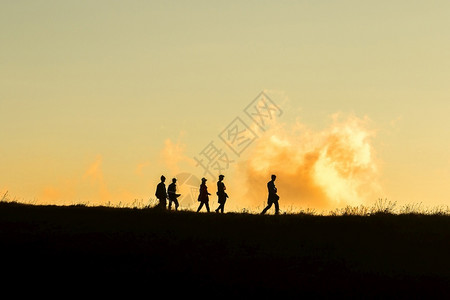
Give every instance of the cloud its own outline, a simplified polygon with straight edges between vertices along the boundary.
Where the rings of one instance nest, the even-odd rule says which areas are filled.
[[[45,201],[53,202],[57,202],[56,203],[62,199],[64,194],[61,190],[60,188],[57,188],[53,186],[46,186],[42,191],[40,195],[40,198],[45,199]]]
[[[231,210],[240,210],[244,208],[252,210],[261,209],[267,202],[267,189],[266,184],[270,179],[271,174],[277,174],[276,184],[279,192],[281,208],[285,210],[306,208],[331,209],[348,205],[356,206],[378,198],[381,192],[379,181],[379,164],[373,144],[376,132],[369,129],[371,124],[367,117],[361,118],[352,115],[334,114],[330,119],[330,125],[322,130],[313,130],[300,121],[290,124],[276,123],[264,133],[245,151],[245,155],[236,160],[225,173],[225,182],[230,197],[226,207]],[[70,199],[74,202],[81,201],[93,204],[103,204],[120,201],[125,202],[137,198],[129,187],[116,186],[113,194],[108,187],[103,171],[103,157],[99,154],[92,163],[86,167],[86,171],[70,180],[63,181],[58,185],[49,185],[42,190],[41,196],[45,201],[56,202],[60,199]],[[186,155],[187,146],[179,137],[177,141],[167,138],[159,154],[159,162],[154,165],[164,166],[167,178],[184,173],[193,178],[201,173],[194,160]],[[143,177],[146,169],[153,164],[148,160],[136,166],[134,174]],[[187,195],[193,190],[197,190],[198,183],[192,184],[185,183],[187,189],[183,193]],[[215,180],[211,179],[209,183],[211,191],[215,192]],[[210,202],[213,207],[217,202],[213,195]],[[182,205],[196,205],[195,201],[189,201]],[[184,184],[180,177],[180,190]]]
[[[93,182],[103,181],[103,172],[101,171],[102,157],[101,155],[98,155],[95,161],[89,166],[84,175],[85,180],[86,179],[89,179]]]
[[[186,144],[182,143],[179,137],[178,142],[174,142],[169,138],[165,140],[163,149],[160,152],[160,156],[161,160],[166,168],[173,174],[177,174],[185,170],[180,169],[184,166],[192,167],[195,163],[194,159],[190,157],[186,156],[185,151],[186,153]]]
[[[112,196],[108,189],[107,185],[104,179],[102,168],[102,156],[98,155],[96,159],[88,168],[83,177],[85,179],[90,180],[91,185],[97,189],[97,193],[98,197],[97,199],[100,203],[104,203],[108,202],[112,200]]]
[[[246,190],[243,204],[249,206],[264,206],[267,198],[267,189],[265,184],[269,181],[271,174],[277,174],[276,184],[280,195],[280,205],[296,207],[326,209],[349,205],[358,205],[363,203],[379,192],[377,161],[372,143],[375,132],[367,129],[370,122],[368,118],[358,118],[351,115],[346,117],[341,114],[334,114],[331,119],[331,126],[321,131],[313,131],[300,122],[291,126],[285,125],[280,125],[273,127],[265,134],[258,139],[255,145],[250,151],[247,160],[239,162],[237,166],[237,174],[244,178],[242,189]]]
[[[258,138],[239,160],[232,164],[226,172],[225,179],[230,196],[228,209],[239,210],[244,208],[253,210],[261,208],[267,204],[267,189],[266,184],[270,179],[271,174],[277,174],[276,184],[281,198],[280,205],[294,210],[303,208],[332,209],[348,205],[356,206],[378,198],[381,188],[379,184],[379,164],[373,144],[373,140],[376,136],[375,131],[370,129],[371,121],[366,117],[360,118],[355,116],[336,113],[330,117],[330,124],[324,130],[312,130],[300,121],[290,124],[274,123],[272,127]],[[161,160],[173,175],[187,170],[186,166],[195,166],[195,161],[185,155],[186,145],[179,140],[177,142],[167,139],[160,153]],[[215,189],[215,180],[209,182],[211,191]],[[213,195],[212,202],[216,201]]]
[[[145,169],[149,166],[151,165],[150,161],[147,160],[147,161],[140,163],[136,166],[135,170],[135,174],[139,176],[143,176],[144,174],[144,169]]]

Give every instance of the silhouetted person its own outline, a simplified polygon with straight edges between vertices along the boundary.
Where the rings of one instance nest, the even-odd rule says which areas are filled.
[[[167,194],[165,184],[165,178],[162,174],[161,178],[161,182],[157,185],[157,187],[155,195],[159,201],[158,207],[162,209],[164,209],[166,208],[166,204]]]
[[[226,188],[224,183],[223,182],[224,175],[219,175],[219,180],[217,183],[217,191],[219,207],[214,211],[224,213],[224,207],[226,200],[228,197],[227,193],[225,192]]]
[[[168,209],[171,210],[172,202],[173,202],[175,206],[175,210],[177,210],[179,206],[179,204],[177,198],[181,195],[176,193],[176,183],[177,179],[173,177],[172,181],[173,182],[169,185],[167,190],[168,194],[169,203],[168,205]]]
[[[271,208],[272,204],[276,205],[275,206],[275,214],[279,214],[279,202],[278,204],[279,197],[277,194],[277,189],[275,186],[276,175],[271,175],[271,179],[272,180],[267,183],[268,193],[268,204],[263,210],[260,214],[264,214],[268,211],[267,210]]]
[[[202,178],[202,182],[200,186],[200,188],[198,200],[200,203],[199,208],[198,206],[197,212],[199,212],[203,206],[204,205],[206,206],[207,212],[210,212],[209,203],[209,196],[210,194],[207,189],[206,183],[207,179],[206,178]]]

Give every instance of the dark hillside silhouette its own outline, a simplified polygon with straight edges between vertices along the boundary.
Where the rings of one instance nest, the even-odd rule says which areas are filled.
[[[51,289],[64,287],[64,295],[83,291],[85,296],[93,295],[91,288],[100,293],[115,293],[121,289],[129,295],[135,293],[152,298],[162,292],[166,296],[196,296],[200,297],[237,296],[265,297],[290,295],[299,298],[313,296],[373,298],[444,297],[449,294],[450,262],[450,217],[435,215],[387,215],[363,216],[257,215],[232,213],[224,214],[202,214],[181,211],[174,213],[158,209],[142,209],[74,206],[69,207],[24,205],[12,203],[0,203],[0,252],[3,292],[14,285],[35,292],[35,286]]]

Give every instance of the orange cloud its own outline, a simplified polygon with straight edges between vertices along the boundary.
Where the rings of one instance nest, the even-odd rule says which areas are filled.
[[[140,163],[138,164],[135,169],[135,174],[141,176],[144,174],[144,169],[150,165],[150,161],[146,161],[142,163]]]
[[[94,182],[97,181],[103,181],[103,174],[101,170],[102,158],[102,156],[98,155],[94,163],[91,164],[88,168],[84,175],[85,180],[87,178],[88,178]]]
[[[111,183],[108,184],[107,177],[104,176],[103,167],[103,157],[99,154],[91,163],[87,165],[85,171],[80,174],[76,174],[69,178],[63,178],[56,183],[48,184],[38,193],[37,202],[41,204],[48,204],[46,203],[65,205],[77,204],[79,203],[93,205],[136,205],[137,199],[141,199],[139,201],[140,205],[144,205],[143,196],[127,183],[120,183],[119,186],[114,186],[111,189]]]
[[[299,122],[290,128],[283,126],[275,127],[258,139],[247,160],[238,164],[238,174],[242,175],[245,179],[243,188],[247,191],[243,199],[246,205],[263,207],[267,198],[267,190],[265,185],[270,179],[271,174],[277,174],[276,183],[280,197],[280,205],[296,207],[324,209],[339,207],[347,205],[360,205],[381,191],[377,183],[378,175],[377,161],[372,143],[374,132],[367,129],[368,118],[361,119],[354,116],[344,117],[338,114],[332,116],[332,123],[329,128],[315,133]]]
[[[91,185],[97,187],[98,199],[99,203],[104,203],[108,202],[112,200],[111,194],[108,189],[105,181],[101,167],[102,165],[102,156],[98,155],[95,161],[88,168],[84,175],[84,179],[90,179]]]
[[[179,140],[175,143],[170,139],[166,139],[164,143],[164,148],[161,150],[160,155],[161,159],[164,164],[169,170],[172,174],[177,174],[181,172],[181,165],[193,166],[195,164],[195,160],[185,155],[186,145]]]
[[[46,186],[41,193],[40,198],[46,199],[45,200],[45,201],[56,202],[61,201],[62,196],[63,194],[60,189],[56,188],[52,186]]]

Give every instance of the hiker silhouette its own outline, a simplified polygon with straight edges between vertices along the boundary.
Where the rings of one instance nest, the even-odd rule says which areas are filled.
[[[219,212],[224,213],[224,206],[228,197],[227,193],[225,192],[226,188],[224,182],[223,184],[224,175],[219,175],[219,180],[217,183],[217,191],[219,207],[215,210],[215,212]]]
[[[202,178],[202,184],[201,182],[199,193],[198,200],[200,203],[199,208],[198,206],[197,212],[199,212],[203,206],[204,204],[208,212],[210,212],[209,203],[209,195],[212,195],[208,192],[206,184],[207,179],[206,178]]]
[[[267,183],[268,193],[268,202],[267,200],[268,205],[264,208],[261,214],[265,214],[272,206],[274,203],[275,207],[275,214],[279,214],[279,202],[278,204],[279,197],[277,193],[277,189],[275,185],[276,175],[271,175],[271,179],[272,180]]]
[[[181,194],[177,194],[176,191],[177,190],[176,185],[177,179],[173,177],[172,181],[173,182],[169,185],[167,190],[169,202],[168,205],[168,209],[171,210],[172,204],[174,202],[175,210],[177,210],[179,206],[178,200],[177,198],[182,195]]]
[[[155,195],[159,201],[158,208],[162,209],[166,209],[166,204],[167,194],[165,184],[165,178],[162,174],[161,178],[161,182],[157,185],[157,189],[156,190]]]

